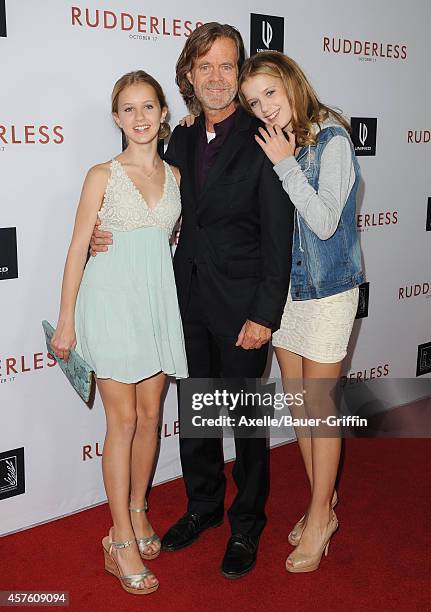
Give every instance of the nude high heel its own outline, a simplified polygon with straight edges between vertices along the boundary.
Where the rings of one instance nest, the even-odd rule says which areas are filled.
[[[306,515],[304,514],[298,522],[294,526],[288,536],[288,542],[293,546],[297,546],[300,540],[304,529],[306,524]],[[331,504],[332,509],[334,509],[338,502],[338,497],[337,492],[335,489],[332,497]]]
[[[286,570],[292,573],[300,573],[311,572],[317,570],[320,564],[323,553],[327,556],[331,538],[337,529],[338,527],[338,521],[334,511],[332,511],[332,516],[326,528],[325,539],[320,549],[316,555],[312,556],[307,556],[298,552],[297,549],[292,552],[286,560]]]

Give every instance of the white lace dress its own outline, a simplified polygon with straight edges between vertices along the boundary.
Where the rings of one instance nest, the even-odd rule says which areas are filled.
[[[114,159],[111,163],[111,172],[99,216],[102,221],[101,229],[112,231],[113,243],[108,250],[90,259],[85,269],[77,300],[75,320],[78,353],[93,367],[98,378],[107,378],[126,383],[135,383],[161,371],[178,378],[188,377],[183,333],[177,298],[169,239],[181,211],[179,188],[169,165],[164,162],[165,180],[162,198],[154,208],[149,208],[140,192],[126,173],[121,163]]]

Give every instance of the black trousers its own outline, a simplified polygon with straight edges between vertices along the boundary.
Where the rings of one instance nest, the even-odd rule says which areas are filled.
[[[246,350],[235,346],[237,338],[213,333],[205,315],[205,308],[199,288],[199,275],[205,271],[199,266],[193,274],[189,303],[183,321],[189,376],[193,378],[260,378],[263,374],[267,359],[268,345],[264,345],[261,349]],[[228,512],[232,533],[239,533],[257,537],[264,528],[266,521],[264,510],[268,489],[268,458],[267,440],[263,438],[235,438],[236,459],[233,471],[233,476],[238,492]],[[208,438],[194,439],[180,437],[180,455],[188,502],[188,511],[203,514],[222,513],[224,509],[225,486],[224,463],[222,440],[218,438]],[[181,382],[179,381],[178,390],[181,396]],[[178,405],[181,406],[180,396]]]

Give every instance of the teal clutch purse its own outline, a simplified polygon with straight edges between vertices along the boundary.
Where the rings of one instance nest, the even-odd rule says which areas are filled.
[[[51,347],[51,341],[55,330],[49,322],[45,320],[41,322],[45,333],[46,344],[48,351],[56,361],[76,391],[85,402],[88,402],[91,394],[93,370],[76,351],[71,350],[67,361],[57,358]]]

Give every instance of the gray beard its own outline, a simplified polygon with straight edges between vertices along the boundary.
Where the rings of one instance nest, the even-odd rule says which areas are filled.
[[[218,103],[209,101],[209,100],[197,98],[203,110],[207,109],[208,110],[222,110],[230,105],[235,99],[237,93],[236,91],[233,95],[229,97],[227,101],[221,101]]]

